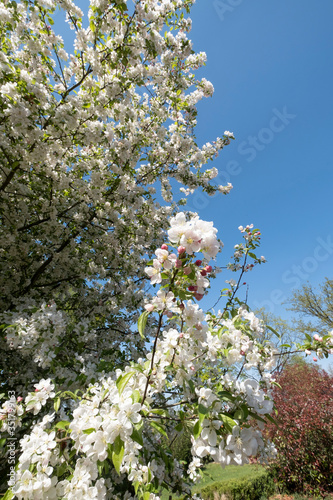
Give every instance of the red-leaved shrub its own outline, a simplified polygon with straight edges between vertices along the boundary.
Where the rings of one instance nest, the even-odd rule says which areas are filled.
[[[278,451],[278,457],[271,465],[271,469],[277,482],[288,492],[312,493],[324,496],[326,492],[333,491],[333,377],[314,366],[303,363],[294,363],[287,366],[277,378],[277,382],[281,385],[282,389],[275,387],[274,396],[278,413],[279,428],[270,423],[267,429],[268,436],[273,440]]]

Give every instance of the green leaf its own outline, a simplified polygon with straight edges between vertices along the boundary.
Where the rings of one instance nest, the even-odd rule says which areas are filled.
[[[66,429],[69,425],[70,422],[68,421],[61,421],[56,423],[55,428],[60,429]]]
[[[57,476],[60,477],[66,472],[68,468],[68,464],[66,460],[65,462],[64,462],[58,467],[57,468]]]
[[[150,425],[154,428],[161,434],[166,437],[168,437],[168,436],[165,430],[164,425],[161,424],[151,420]]]
[[[142,339],[146,338],[144,336],[144,332],[146,325],[149,313],[148,311],[144,311],[140,316],[138,320],[138,330],[141,337]]]
[[[133,403],[136,403],[141,401],[141,395],[139,391],[138,390],[134,390],[131,396]]]
[[[54,409],[56,413],[59,410],[61,402],[61,400],[58,396],[54,401]]]
[[[7,490],[7,492],[5,494],[2,498],[2,500],[9,500],[13,498],[14,496],[13,492],[11,490]]]
[[[131,437],[132,440],[136,442],[142,446],[143,446],[144,442],[143,444],[142,432],[140,429],[140,431],[135,428],[134,428],[132,433],[130,437]]]
[[[118,389],[120,396],[131,378],[134,374],[134,372],[129,372],[124,375],[119,377],[116,382],[116,385]]]
[[[120,469],[122,461],[124,454],[124,444],[119,435],[118,435],[112,447],[112,461],[117,472],[119,476],[120,474]]]
[[[223,421],[223,425],[227,428],[226,429],[231,431],[234,426],[237,425],[235,421],[228,415],[224,414],[221,414],[221,420]]]
[[[190,381],[189,379],[188,384],[190,388],[192,393],[196,392],[195,391],[195,386],[193,381],[191,379]]]
[[[85,429],[82,431],[84,434],[88,434],[88,435],[96,431],[96,429],[94,428],[88,428],[90,429]]]
[[[180,432],[183,430],[183,424],[181,421],[180,424],[179,422],[175,428],[175,431]]]
[[[201,424],[205,418],[209,411],[206,407],[200,404],[198,406],[199,420],[199,424]]]
[[[230,393],[227,391],[222,391],[218,392],[218,394],[220,397],[220,399],[226,400],[235,401],[236,398]]]
[[[182,300],[187,300],[192,298],[193,296],[193,294],[189,292],[185,292],[181,291],[178,294],[179,298]]]
[[[188,279],[190,280],[194,280],[196,276],[195,272],[193,269],[189,275],[188,274]]]
[[[62,393],[64,397],[65,396],[68,395],[69,396],[76,400],[78,399],[78,396],[71,391],[67,390],[68,391],[65,391]]]
[[[243,417],[244,422],[247,418],[249,414],[249,412],[248,407],[244,404],[243,405],[242,403],[241,408],[242,413]]]
[[[136,495],[138,491],[138,489],[141,483],[139,482],[141,481],[135,481],[133,484],[135,492]]]
[[[275,419],[270,415],[266,414],[265,416],[267,420],[268,420],[272,423],[277,427],[279,428],[279,425]]]
[[[200,425],[199,421],[197,421],[193,428],[193,435],[195,439],[199,439],[198,438],[200,435],[202,430],[202,426]]]
[[[250,411],[249,410],[249,415],[257,420],[262,421],[260,422],[266,423],[266,422],[263,418],[256,414]]]
[[[266,328],[272,332],[273,333],[279,338],[281,337],[279,333],[274,329],[271,327],[267,325],[266,324]]]
[[[167,414],[166,410],[160,409],[151,409],[149,412],[149,413],[154,414],[160,415],[162,416],[166,416]]]

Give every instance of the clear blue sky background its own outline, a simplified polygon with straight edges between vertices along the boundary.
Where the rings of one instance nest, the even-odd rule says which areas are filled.
[[[199,145],[213,140],[227,130],[234,132],[236,138],[212,164],[219,170],[221,183],[231,182],[235,187],[228,196],[210,197],[194,195],[189,199],[189,208],[198,212],[202,219],[213,220],[225,247],[218,259],[218,265],[225,265],[230,259],[234,243],[240,242],[238,226],[253,223],[263,232],[261,254],[269,261],[246,275],[246,281],[249,285],[248,303],[253,309],[265,306],[268,311],[287,319],[291,316],[283,304],[290,296],[292,291],[308,281],[315,286],[323,282],[325,276],[333,279],[333,236],[332,213],[333,161],[332,155],[333,103],[333,28],[333,1],[288,0],[197,0],[192,11],[193,30],[190,34],[195,52],[206,51],[208,58],[207,66],[198,72],[198,76],[208,78],[216,88],[214,96],[199,103],[198,125],[196,132]],[[212,292],[202,304],[209,307],[217,298],[227,276],[223,272],[213,285]],[[88,0],[80,0],[77,4],[87,13]],[[69,38],[63,32],[67,46]],[[240,295],[245,298],[245,286]]]
[[[199,143],[210,141],[227,130],[234,132],[236,139],[225,149],[214,163],[224,181],[233,183],[234,188],[228,196],[210,198],[193,195],[190,204],[205,219],[214,221],[225,248],[219,260],[220,265],[230,258],[233,244],[238,242],[238,226],[253,223],[262,230],[262,253],[268,262],[248,274],[246,280],[249,284],[249,305],[253,308],[264,306],[270,311],[285,318],[291,317],[282,304],[291,294],[293,288],[300,286],[308,281],[315,286],[323,282],[325,275],[333,280],[333,229],[332,220],[333,176],[332,140],[333,124],[333,68],[332,64],[333,44],[333,0],[325,0],[315,3],[309,0],[277,1],[257,0],[253,2],[242,0],[197,0],[192,12],[193,27],[191,37],[195,51],[206,51],[208,58],[207,66],[199,73],[211,81],[215,88],[214,97],[200,102],[197,132]],[[214,294],[218,294],[218,286],[213,286]],[[219,285],[223,286],[221,273]]]

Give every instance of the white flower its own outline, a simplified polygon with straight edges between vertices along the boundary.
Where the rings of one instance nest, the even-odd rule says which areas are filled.
[[[204,406],[209,407],[213,404],[213,402],[218,400],[218,398],[213,392],[211,389],[202,387],[198,392],[199,397],[198,402]]]
[[[164,310],[171,310],[173,309],[175,304],[174,301],[174,297],[175,299],[173,292],[170,291],[166,293],[165,291],[161,290],[157,291],[157,296],[153,299],[152,303],[154,307],[154,309],[163,311]]]
[[[154,259],[153,262],[153,267],[146,267],[145,270],[146,274],[151,278],[151,284],[155,284],[160,283],[162,282],[161,271],[162,266],[160,262],[156,259]]]
[[[201,234],[193,228],[189,228],[185,230],[180,239],[180,245],[184,246],[185,247],[188,254],[192,254],[199,251],[201,247],[200,243],[202,238]]]
[[[203,423],[202,424],[204,428],[203,429],[201,433],[201,438],[205,441],[207,441],[210,446],[215,447],[217,443],[217,435],[216,430],[220,429],[222,422],[218,420],[212,420],[204,419]]]
[[[169,270],[173,268],[177,260],[177,258],[175,254],[171,254],[166,250],[161,249],[157,249],[155,253],[157,257],[159,262],[162,264],[165,269]]]
[[[250,456],[257,454],[258,444],[254,431],[250,428],[241,428],[237,425],[232,428],[232,435],[229,435],[226,440],[226,449],[232,451],[234,454],[234,459],[236,463],[240,464]]]
[[[202,458],[208,455],[215,455],[217,451],[216,449],[208,444],[206,444],[203,440],[199,439],[197,440],[196,440],[192,447],[193,452],[199,457]]]

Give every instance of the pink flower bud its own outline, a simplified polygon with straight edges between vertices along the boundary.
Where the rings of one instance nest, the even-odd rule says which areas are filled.
[[[20,402],[23,400],[23,397],[19,397],[21,396],[17,397],[17,401]]]
[[[188,267],[185,267],[183,271],[185,275],[187,275],[191,274],[192,270],[190,266],[186,266]]]
[[[186,252],[186,248],[182,246],[179,246],[177,250],[179,254],[182,254]]]
[[[200,260],[196,260],[195,263],[195,265],[199,267],[200,265],[201,267],[202,261]]]
[[[194,296],[196,299],[196,300],[200,301],[203,297],[204,296],[203,294],[195,293]]]
[[[313,361],[316,362],[318,361],[316,357],[313,357]]]
[[[152,304],[147,304],[144,306],[145,308],[148,312],[152,312],[154,309],[154,305]]]
[[[188,290],[192,292],[196,292],[198,288],[199,287],[195,286],[192,285],[188,287]]]
[[[318,334],[316,334],[313,336],[314,340],[319,341],[319,337],[320,338]]]
[[[176,269],[177,267],[178,269],[182,267],[182,261],[178,259],[176,261],[175,267],[176,265]]]
[[[241,349],[240,353],[243,357],[245,354],[246,353],[242,350]]]
[[[213,270],[212,266],[208,265],[204,268],[207,273],[213,272],[211,271]]]
[[[203,277],[207,275],[207,273],[203,268],[203,270],[201,270],[200,274],[202,275],[200,276],[204,276]]]
[[[179,335],[179,338],[183,338],[184,336],[183,332],[182,334],[181,332]]]
[[[162,250],[168,250],[168,245],[164,244],[162,244],[161,247]]]

